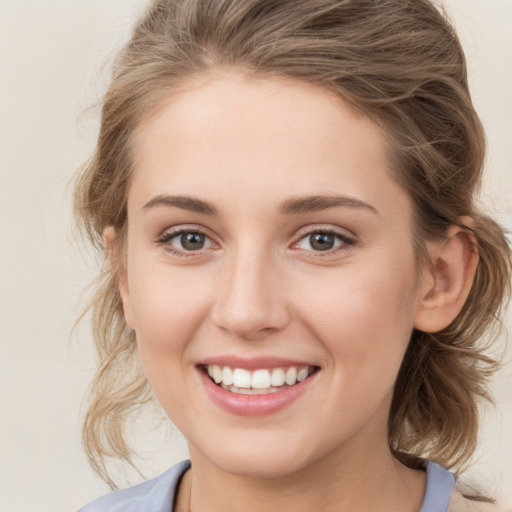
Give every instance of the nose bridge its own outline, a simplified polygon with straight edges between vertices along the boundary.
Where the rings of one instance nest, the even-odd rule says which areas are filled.
[[[247,241],[241,241],[233,250],[230,256],[226,258],[219,277],[219,291],[214,310],[214,319],[218,326],[234,333],[243,338],[257,338],[270,331],[282,329],[288,322],[288,313],[286,297],[280,285],[281,278],[275,256],[271,250],[259,244],[254,243],[254,239]]]

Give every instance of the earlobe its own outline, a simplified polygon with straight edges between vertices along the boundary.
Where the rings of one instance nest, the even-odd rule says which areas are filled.
[[[432,263],[431,267],[425,269],[425,274],[419,302],[414,321],[414,328],[426,332],[437,332],[442,330],[452,323],[462,309],[471,289],[478,263],[478,252],[476,240],[471,230],[472,219],[468,217],[462,217],[457,224],[449,228],[443,241],[433,244],[429,250]]]
[[[121,298],[125,320],[128,325],[131,329],[134,329],[134,325],[128,281],[126,269],[126,265],[121,261],[120,250],[119,246],[116,240],[116,233],[113,226],[107,226],[103,232],[103,236],[107,252],[107,256],[110,262],[110,267],[117,277],[117,287]]]

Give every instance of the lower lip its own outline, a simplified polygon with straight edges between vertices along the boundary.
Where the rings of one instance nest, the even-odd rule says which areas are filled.
[[[198,369],[203,384],[208,394],[214,403],[230,413],[243,416],[259,416],[271,414],[283,409],[299,398],[306,390],[310,384],[316,373],[299,383],[279,391],[263,395],[247,395],[231,392],[224,389],[212,382],[208,376],[202,371]]]

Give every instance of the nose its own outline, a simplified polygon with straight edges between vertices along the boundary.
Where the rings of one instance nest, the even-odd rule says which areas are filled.
[[[212,310],[212,318],[216,325],[223,330],[228,331],[246,340],[253,340],[262,338],[285,327],[290,322],[290,316],[286,294],[283,284],[283,277],[271,255],[265,255],[262,250],[257,253],[249,251],[239,251],[237,255],[226,261],[219,275],[219,292]]]

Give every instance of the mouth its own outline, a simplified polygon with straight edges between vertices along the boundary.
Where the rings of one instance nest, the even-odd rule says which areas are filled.
[[[272,368],[259,368],[252,370],[241,368],[210,364],[212,365],[201,365],[200,370],[217,386],[232,393],[246,395],[265,395],[274,393],[293,387],[309,378],[320,369],[318,366],[292,366]]]

